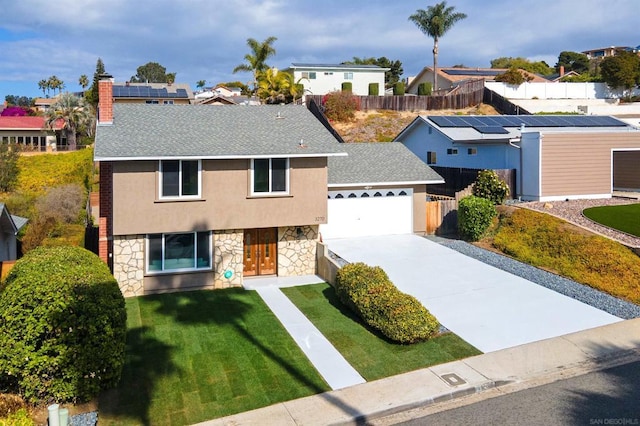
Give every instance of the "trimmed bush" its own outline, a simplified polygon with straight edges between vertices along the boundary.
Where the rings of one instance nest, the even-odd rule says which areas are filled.
[[[405,87],[404,82],[400,81],[398,82],[396,82],[393,87],[393,93],[394,95],[403,96],[405,93]]]
[[[341,85],[341,90],[345,92],[352,92],[352,83],[350,82],[343,82]]]
[[[425,96],[430,96],[432,93],[432,83],[428,82],[423,82],[418,85],[418,95]]]
[[[473,196],[468,196],[461,199],[458,205],[458,228],[460,236],[466,240],[477,241],[483,236],[492,223],[497,214],[496,208],[492,201],[484,198]]]
[[[398,290],[389,279],[386,273],[379,267],[371,267],[363,263],[355,263],[344,266],[337,273],[335,289],[338,297],[342,302],[362,318],[366,324],[379,331],[390,340],[401,343],[412,343],[428,339],[437,333],[439,325],[435,317],[415,298]]]
[[[369,83],[368,88],[368,95],[371,96],[378,96],[379,94],[379,83]]]
[[[473,187],[473,195],[490,200],[496,205],[502,204],[509,194],[509,186],[499,177],[495,171],[491,170],[482,170],[477,177]]]
[[[126,331],[126,315],[124,299],[115,280],[106,265],[95,255],[81,247],[41,247],[34,249],[16,263],[0,288],[0,387],[19,394],[31,403],[80,402],[94,398],[100,391],[115,386],[118,382],[123,368]]]
[[[323,97],[324,112],[328,119],[338,121],[347,121],[351,120],[355,117],[355,113],[359,108],[358,98],[357,98],[347,91],[335,91],[327,94]]]

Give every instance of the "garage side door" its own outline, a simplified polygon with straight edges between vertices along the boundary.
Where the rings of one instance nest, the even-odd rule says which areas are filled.
[[[323,239],[340,238],[375,235],[405,234],[413,232],[413,199],[411,189],[395,189],[391,190],[330,191],[328,202],[328,223],[319,227]]]

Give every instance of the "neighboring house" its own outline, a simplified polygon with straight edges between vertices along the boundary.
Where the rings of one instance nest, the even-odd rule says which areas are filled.
[[[375,143],[349,143],[341,144],[341,148],[348,153],[347,157],[330,157],[328,163],[328,224],[320,224],[320,232],[323,239],[373,235],[416,233],[424,233],[426,229],[426,185],[439,184],[444,182],[440,176],[401,144],[373,142]]]
[[[55,98],[36,98],[34,102],[34,108],[38,111],[45,113],[51,106],[54,103],[58,100],[57,97],[53,97]]]
[[[483,79],[486,81],[494,81],[497,76],[505,73],[509,69],[487,68],[470,68],[448,67],[438,68],[438,82],[439,90],[447,89],[451,89],[462,83],[472,80]],[[421,83],[428,82],[433,84],[434,78],[433,67],[425,67],[414,77],[410,78],[405,92],[408,94],[418,95],[418,87]],[[523,74],[533,82],[548,82],[548,80],[540,76],[524,70],[520,70]]]
[[[40,151],[53,151],[66,146],[66,139],[62,134],[62,122],[60,121],[55,125],[53,130],[45,129],[45,118],[41,116],[0,116],[0,140],[2,143],[19,144],[28,149]]]
[[[225,97],[241,96],[241,90],[239,87],[235,87],[229,88],[225,86],[221,85],[219,85],[214,88],[213,87],[213,92],[220,96]]]
[[[545,77],[552,82],[559,82],[566,78],[571,77],[578,77],[581,75],[575,71],[572,70],[568,72],[565,72],[565,67],[561,65],[559,68],[559,72],[556,73]]]
[[[100,115],[96,131],[95,160],[100,164],[99,251],[101,258],[110,264],[125,296],[186,289],[240,286],[246,276],[261,275],[284,276],[314,274],[316,270],[316,245],[320,225],[327,222],[327,158],[336,155],[345,155],[342,147],[325,127],[303,106],[229,106],[222,108],[194,105],[188,107],[122,104],[112,104],[111,90],[112,80],[100,80]]]
[[[614,56],[619,52],[623,51],[627,51],[635,53],[640,54],[640,45],[634,48],[627,46],[613,46],[588,50],[580,52],[586,55],[588,59],[602,59],[607,57]]]
[[[235,99],[228,97],[220,96],[216,94],[210,97],[202,98],[196,98],[196,104],[207,105],[237,105]]]
[[[4,203],[0,203],[0,262],[16,260],[18,258],[17,243],[16,236],[22,227],[26,225],[27,219],[19,216],[11,215]]]
[[[369,95],[369,85],[376,82],[378,86],[378,96],[383,96],[385,92],[385,73],[390,68],[384,68],[374,65],[321,64],[312,64],[294,63],[286,71],[293,74],[295,82],[303,85],[304,89],[304,95],[324,95],[331,92],[342,90],[342,84],[348,82],[352,84],[352,92],[354,95],[365,96]]]
[[[555,115],[518,116],[420,116],[407,126],[394,140],[402,143],[427,164],[447,168],[494,169],[515,169],[517,179],[515,195],[527,200],[559,200],[579,198],[602,198],[611,197],[613,190],[629,190],[640,191],[640,175],[637,171],[637,165],[640,160],[640,130],[609,116]]]
[[[135,83],[128,82],[124,83],[113,83],[113,102],[118,103],[134,103],[157,104],[189,104],[194,103],[195,97],[188,84],[174,83]]]

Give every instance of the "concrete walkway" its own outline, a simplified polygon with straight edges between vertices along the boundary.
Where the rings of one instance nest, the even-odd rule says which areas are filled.
[[[255,289],[317,370],[332,389],[339,389],[366,382],[360,375],[333,346],[281,291],[278,286],[289,286],[323,282],[321,278],[310,276],[308,277],[268,278],[245,280],[245,288]]]
[[[527,344],[448,363],[342,389],[284,402],[263,408],[200,423],[199,426],[259,425],[270,424],[285,426],[343,424],[377,424],[373,419],[478,393],[495,396],[524,389],[634,361],[640,360],[640,319],[634,319],[563,336]]]
[[[417,235],[390,235],[382,236],[327,240],[329,249],[349,262],[361,262],[382,267],[396,286],[402,291],[417,297],[443,325],[483,352],[495,351],[616,322],[621,319],[509,273],[491,266]]]

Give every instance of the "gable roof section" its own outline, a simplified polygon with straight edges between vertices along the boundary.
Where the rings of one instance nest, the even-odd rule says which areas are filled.
[[[465,143],[507,143],[514,138],[520,137],[523,131],[560,132],[627,131],[635,130],[632,126],[622,121],[610,116],[560,115],[497,115],[495,116],[419,116],[397,135],[394,140],[401,141],[409,133],[418,127],[427,125],[432,127],[449,138],[454,142]]]
[[[6,207],[4,203],[0,203],[0,231],[10,233],[16,235],[21,228],[26,224],[27,220],[28,219],[17,216],[11,215]],[[17,220],[20,223],[16,223]]]
[[[41,116],[0,116],[0,130],[45,130],[45,118]],[[59,119],[53,129],[58,130],[62,129],[63,122]]]
[[[348,157],[329,157],[328,162],[328,187],[375,185],[440,184],[445,182],[441,177],[401,143],[381,142],[372,142],[370,143],[347,143],[341,144],[341,148],[348,153]]]
[[[97,125],[94,158],[99,161],[116,161],[149,159],[194,158],[207,159],[275,157],[318,157],[345,154],[340,145],[326,128],[303,106],[273,106],[269,105],[255,106],[231,105],[218,108],[205,105],[169,105],[119,104],[115,103],[113,125]]]

